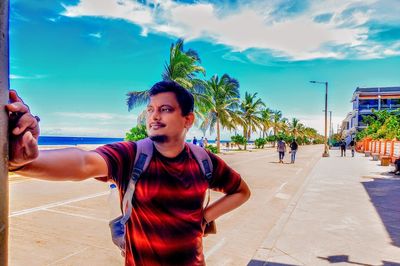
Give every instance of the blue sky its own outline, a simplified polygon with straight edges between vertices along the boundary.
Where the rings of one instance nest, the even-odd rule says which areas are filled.
[[[324,88],[322,84],[309,84],[309,80],[329,81],[329,110],[333,110],[333,124],[335,128],[351,109],[350,100],[355,87],[400,86],[400,5],[398,0],[328,1],[285,1],[281,0],[261,1],[169,1],[94,0],[66,1],[44,0],[39,1],[11,0],[10,15],[10,74],[11,88],[15,88],[30,106],[33,113],[41,116],[41,135],[95,136],[120,137],[135,124],[140,108],[128,112],[126,101],[126,92],[147,89],[161,78],[161,74],[168,58],[170,45],[179,38],[185,38],[185,48],[197,50],[207,73],[204,78],[208,79],[215,74],[221,75],[227,73],[239,80],[241,94],[258,92],[269,108],[281,110],[286,118],[295,117],[308,126],[314,127],[322,133],[323,128]],[[201,135],[199,129],[195,128],[189,132],[188,137]]]

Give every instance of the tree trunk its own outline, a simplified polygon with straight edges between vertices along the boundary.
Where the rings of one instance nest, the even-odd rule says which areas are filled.
[[[216,120],[217,124],[217,153],[220,153],[220,124],[218,116],[217,118],[217,122]]]
[[[9,4],[8,0],[1,0],[0,3],[0,110],[1,108],[0,117],[0,154],[1,158],[0,163],[0,235],[0,265],[8,265],[8,220],[9,204],[8,197],[9,199],[8,190],[8,116],[5,111],[5,106],[8,102],[9,75],[8,42],[8,16]]]
[[[244,126],[243,131],[243,136],[246,140],[245,144],[244,145],[244,150],[248,149],[247,148],[247,128],[248,127]]]

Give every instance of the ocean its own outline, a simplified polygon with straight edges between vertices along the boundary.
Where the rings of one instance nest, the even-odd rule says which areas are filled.
[[[107,144],[115,142],[123,141],[125,139],[121,138],[111,138],[89,137],[83,137],[51,136],[39,136],[38,144],[41,145],[72,145],[93,144]]]
[[[121,138],[112,138],[90,137],[82,137],[62,136],[39,136],[38,144],[41,145],[74,145],[95,144],[107,144],[122,141],[125,139]],[[215,143],[215,140],[208,140],[209,143]],[[221,140],[221,143],[225,143],[230,141],[225,140]],[[191,142],[191,139],[188,139],[187,142]]]

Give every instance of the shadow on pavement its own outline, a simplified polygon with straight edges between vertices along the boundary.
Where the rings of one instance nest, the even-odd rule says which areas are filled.
[[[385,261],[384,260],[382,266],[400,266],[400,263],[391,262]]]
[[[357,262],[349,260],[349,256],[347,255],[331,255],[333,256],[323,257],[318,256],[317,258],[328,261],[328,262],[332,264],[337,263],[343,263],[355,265],[368,266],[379,266],[377,265],[367,264],[359,262]]]
[[[328,261],[328,262],[332,264],[337,263],[345,263],[354,265],[369,266],[400,266],[400,263],[386,261],[382,261],[382,264],[376,265],[362,263],[349,260],[349,256],[347,255],[332,255],[334,256],[322,257],[317,257],[317,258]]]
[[[256,260],[252,260],[246,265],[249,266],[296,266],[298,265],[291,264],[277,263],[264,261]]]
[[[400,248],[400,206],[399,202],[400,196],[400,178],[374,178],[373,181],[367,182],[361,182],[369,195],[370,199],[378,213],[392,241],[392,244]]]

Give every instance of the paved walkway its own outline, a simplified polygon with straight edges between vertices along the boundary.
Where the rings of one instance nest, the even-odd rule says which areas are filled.
[[[400,177],[394,176],[388,172],[394,168],[380,166],[379,163],[356,153],[356,158],[346,157],[340,157],[338,151],[334,150],[329,158],[324,158],[319,161],[295,197],[291,201],[285,212],[255,254],[252,261],[248,264],[253,266],[260,265],[331,265],[400,265]]]

